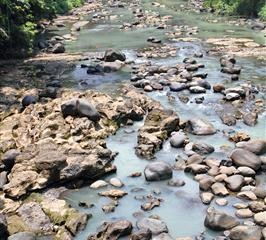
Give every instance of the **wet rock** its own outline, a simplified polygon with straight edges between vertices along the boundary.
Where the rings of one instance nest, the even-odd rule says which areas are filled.
[[[104,61],[109,62],[113,62],[117,60],[124,62],[126,59],[126,58],[125,54],[122,53],[118,51],[111,50],[107,50],[105,53],[104,57]]]
[[[157,161],[151,163],[146,166],[144,171],[145,177],[147,181],[156,181],[165,180],[171,178],[172,178],[172,170],[171,166],[167,163],[162,161]]]
[[[206,143],[201,142],[197,142],[193,144],[192,147],[192,151],[193,151],[201,155],[208,154],[209,154],[215,151],[214,147]]]
[[[266,141],[264,140],[248,140],[250,141],[246,141],[238,142],[236,145],[237,148],[242,148],[251,152],[256,153],[254,154],[258,155],[266,153]]]
[[[65,51],[65,47],[62,43],[58,43],[56,44],[55,44],[51,50],[51,52],[57,54],[64,53]]]
[[[108,183],[103,180],[98,180],[96,181],[90,185],[90,188],[96,189],[104,187],[108,185]]]
[[[238,209],[235,214],[238,218],[249,218],[253,216],[255,214],[249,209]]]
[[[215,231],[222,231],[226,230],[231,229],[236,226],[239,225],[239,222],[233,217],[223,212],[217,211],[216,209],[212,208],[208,208],[204,223],[205,226]]]
[[[0,235],[1,239],[6,240],[9,234],[8,231],[7,221],[5,215],[4,216],[1,212],[0,214]]]
[[[190,72],[191,71],[195,71],[199,69],[197,68],[199,68],[197,64],[188,64],[190,65],[186,65],[185,68],[186,70]]]
[[[184,171],[186,172],[190,172],[194,174],[194,175],[198,174],[202,174],[207,172],[209,168],[210,167],[200,164],[199,164],[193,163],[195,164],[191,164],[186,167],[185,167]]]
[[[109,190],[102,192],[97,193],[101,196],[109,197],[114,198],[121,198],[126,195],[127,195],[127,192],[120,190],[116,189],[113,189]]]
[[[238,100],[240,97],[241,96],[237,93],[227,93],[225,97],[225,98],[227,101],[231,101]]]
[[[151,231],[153,235],[157,235],[161,233],[167,233],[168,231],[168,229],[165,223],[160,220],[151,218],[143,218],[137,222],[137,225],[138,229],[147,229]]]
[[[228,202],[225,198],[217,198],[215,201],[215,203],[219,206],[225,206],[229,203]]]
[[[264,30],[265,28],[265,24],[260,22],[253,22],[252,26],[251,27],[252,30]]]
[[[262,202],[257,201],[253,201],[249,203],[248,206],[252,211],[252,212],[256,213],[261,212],[266,210],[266,205]]]
[[[224,92],[225,96],[226,95],[230,93],[236,93],[240,95],[242,97],[243,97],[247,94],[246,93],[245,89],[240,86],[236,87],[227,88]]]
[[[237,226],[230,230],[230,236],[229,234],[230,239],[235,240],[244,240],[242,239],[249,240],[261,240],[262,238],[262,234],[260,228],[256,226]]]
[[[238,173],[246,177],[251,177],[255,176],[256,172],[251,168],[247,167],[238,167],[237,169],[237,173]]]
[[[38,203],[34,202],[28,202],[30,203],[25,203],[18,209],[18,213],[25,223],[30,230],[38,232],[51,232],[53,228],[53,226],[48,216],[46,216],[41,207]]]
[[[178,92],[183,90],[187,88],[187,85],[185,83],[173,82],[169,85],[170,90],[174,92]]]
[[[214,178],[208,175],[204,175],[199,181],[199,187],[201,190],[208,191],[215,182]]]
[[[236,133],[232,136],[229,137],[229,141],[230,140],[236,143],[243,141],[248,141],[250,138],[251,137],[247,134],[243,132],[238,132]]]
[[[232,81],[236,81],[239,80],[239,75],[235,74],[233,74],[232,76],[231,74],[231,79]]]
[[[39,93],[39,98],[48,98],[55,99],[57,96],[57,88],[52,87],[48,87],[46,88]]]
[[[160,201],[161,203],[160,199],[159,199],[152,197],[150,198],[148,198],[148,202],[144,203],[141,205],[141,209],[145,211],[149,211],[156,207],[159,207],[160,205]]]
[[[61,105],[61,110],[64,117],[71,116],[77,117],[76,116],[82,117],[86,117],[91,120],[93,121],[97,121],[100,119],[100,115],[99,113],[92,104],[84,100],[74,99],[73,99]]]
[[[258,114],[254,112],[251,112],[243,114],[243,121],[246,125],[251,126],[255,126],[257,122],[258,116]]]
[[[214,197],[214,195],[212,193],[208,192],[204,192],[200,194],[201,201],[205,204],[210,204]]]
[[[220,83],[213,85],[213,91],[216,93],[220,93],[225,90],[225,86],[222,84],[218,84]]]
[[[119,203],[117,202],[119,201],[113,201],[107,204],[102,206],[102,208],[103,212],[108,213],[113,212],[115,211],[115,207],[117,207]]]
[[[241,72],[241,68],[239,67],[223,67],[221,71],[221,72],[229,74],[240,74]]]
[[[178,179],[172,179],[168,181],[168,185],[174,187],[180,187],[185,185],[185,181]]]
[[[116,178],[111,178],[109,181],[110,184],[116,187],[120,187],[119,188],[123,186],[124,185],[121,181],[120,179]]]
[[[199,72],[195,73],[191,76],[194,78],[200,78],[204,79],[207,78],[208,74],[209,73],[202,72]]]
[[[170,143],[172,147],[178,148],[183,146],[187,138],[183,131],[178,131],[180,132],[176,132],[172,134],[170,139]]]
[[[261,164],[261,159],[253,153],[247,150],[239,148],[234,149],[230,155],[231,160],[232,158],[233,163],[237,165],[238,166],[246,166],[251,168],[255,170],[257,170],[260,168]]]
[[[240,175],[236,174],[236,175],[231,176],[227,178],[224,180],[226,183],[227,188],[231,190],[232,191],[236,192],[240,190],[244,184],[244,177]]]
[[[121,237],[130,235],[130,234],[132,231],[132,223],[126,220],[119,220],[121,221],[112,222],[110,223],[106,222],[101,225],[100,230],[97,234],[93,235],[88,237],[88,240],[100,240],[109,239],[116,240],[120,238]]]
[[[36,240],[36,236],[35,233],[31,232],[21,232],[14,234],[9,237],[8,240]]]
[[[203,162],[203,157],[201,155],[197,154],[192,154],[194,155],[189,156],[186,162],[187,162],[188,165],[195,163],[200,164]]]
[[[22,105],[24,108],[32,104],[36,104],[37,102],[37,98],[35,96],[29,95],[27,95],[23,97],[22,101]]]
[[[129,177],[134,177],[132,178],[139,177],[143,174],[140,172],[134,172],[130,174]]]
[[[217,182],[215,183],[211,186],[212,191],[215,195],[222,196],[226,196],[230,193],[228,191],[222,183]]]
[[[148,92],[152,92],[153,90],[153,89],[150,85],[146,85],[144,88],[144,91]]]
[[[202,87],[198,86],[194,86],[189,88],[190,93],[200,94],[201,93],[206,93],[206,89]]]
[[[131,235],[130,240],[150,240],[152,237],[152,232],[148,229],[143,229],[141,230],[140,230],[136,232]]]
[[[192,118],[194,119],[190,119],[187,124],[188,124],[188,128],[193,134],[198,135],[211,135],[216,133],[216,129],[214,127],[211,123],[205,120],[198,118]]]
[[[261,226],[264,226],[265,228],[266,224],[266,211],[261,212],[257,213],[254,215],[254,219],[255,223]]]
[[[190,58],[184,58],[183,61],[183,63],[192,64],[196,64],[197,63],[196,59]]]

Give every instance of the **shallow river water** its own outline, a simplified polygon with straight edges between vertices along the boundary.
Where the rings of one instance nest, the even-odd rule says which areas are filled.
[[[127,177],[133,172],[138,171],[142,172],[149,161],[136,156],[134,148],[137,144],[137,132],[144,122],[137,122],[132,126],[128,126],[120,129],[117,134],[108,138],[107,143],[108,148],[119,153],[114,162],[117,167],[117,173],[102,179],[107,180],[114,176],[120,178],[125,185],[122,189],[130,193],[120,200],[115,212],[106,214],[101,209],[102,205],[109,203],[110,199],[98,196],[99,190],[93,190],[87,187],[67,192],[64,197],[71,205],[83,212],[93,214],[87,226],[75,239],[80,240],[86,239],[88,235],[94,233],[103,221],[122,219],[130,220],[134,225],[138,218],[133,216],[133,213],[141,211],[141,216],[159,215],[169,228],[169,232],[172,237],[193,236],[200,235],[201,232],[206,231],[206,239],[212,239],[217,233],[206,230],[203,223],[207,206],[202,204],[199,195],[198,183],[193,180],[193,176],[182,171],[174,171],[174,177],[185,181],[185,186],[177,188],[168,186],[166,181],[148,183],[143,176],[136,178]],[[165,31],[152,28],[124,31],[120,31],[119,26],[125,21],[129,21],[134,15],[127,9],[106,9],[113,12],[109,15],[117,15],[116,20],[106,19],[91,25],[87,28],[82,30],[77,41],[67,44],[67,51],[74,52],[103,51],[110,48],[119,49],[123,51],[129,59],[141,62],[143,59],[136,59],[136,50],[147,46],[146,38],[154,36],[166,41]],[[215,112],[216,102],[222,96],[213,94],[210,89],[204,94],[205,100],[203,104],[196,104],[193,99],[201,95],[189,95],[191,100],[186,104],[177,99],[173,102],[169,102],[167,96],[168,89],[166,88],[162,91],[149,93],[150,97],[161,102],[164,107],[176,111],[182,120],[195,116],[207,119],[213,123],[218,130],[216,135],[204,137],[189,135],[190,140],[202,140],[213,145],[216,151],[208,157],[225,158],[223,147],[234,147],[223,134],[223,130],[245,131],[253,138],[265,138],[266,120],[265,112],[259,116],[258,123],[255,127],[248,127],[239,121],[235,127],[229,127],[223,124]],[[177,1],[163,0],[158,2],[165,5],[165,8],[157,8],[152,6],[150,1],[145,0],[142,4],[142,8],[156,11],[163,15],[173,14],[172,24],[195,26],[199,26],[199,34],[194,36],[202,40],[212,37],[221,37],[225,35],[230,35],[234,37],[246,37],[254,39],[258,43],[265,41],[262,34],[251,30],[249,26],[237,26],[228,24],[225,18],[217,17],[206,14],[198,14],[181,10],[180,5],[186,1]],[[75,70],[63,78],[65,86],[82,90],[91,88],[115,95],[123,83],[128,83],[130,78],[130,69],[126,68],[118,72],[104,75],[87,75],[86,70],[77,66]],[[261,84],[265,79],[265,67],[259,61],[249,58],[237,58],[238,63],[243,69],[239,82],[232,83],[225,74],[220,72],[219,57],[205,55],[199,62],[205,64],[203,71],[208,73],[207,81],[211,84],[221,82],[228,86],[233,86],[248,81]],[[193,56],[194,51],[200,51],[205,53],[209,46],[202,41],[195,42],[172,42],[173,46],[179,47],[176,57],[161,59],[152,59],[152,64],[174,65],[181,62],[184,58]],[[144,213],[139,206],[144,202],[135,199],[135,196],[160,193],[157,197],[164,199],[160,207]],[[167,140],[162,149],[156,155],[157,160],[163,160],[171,164],[175,164],[175,156],[183,154],[182,149],[173,149]],[[241,201],[229,195],[229,204],[225,207],[217,207],[234,215],[232,204]],[[93,208],[87,209],[78,206],[79,201],[96,204]],[[210,22],[215,19],[219,19],[217,23]],[[134,130],[130,133],[125,130]],[[134,192],[139,187],[140,191]],[[93,16],[87,16],[88,20]]]

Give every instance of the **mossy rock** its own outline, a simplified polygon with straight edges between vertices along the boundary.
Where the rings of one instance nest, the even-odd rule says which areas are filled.
[[[30,230],[25,223],[22,218],[16,215],[11,215],[13,216],[8,216],[7,219],[8,227],[8,231],[10,235],[20,232],[28,231]]]

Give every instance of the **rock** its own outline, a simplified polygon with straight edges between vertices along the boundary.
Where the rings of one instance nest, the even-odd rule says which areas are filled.
[[[201,201],[205,204],[210,204],[214,197],[214,195],[212,193],[208,192],[204,192],[200,194]]]
[[[264,23],[258,22],[253,22],[252,26],[251,27],[252,30],[264,30],[265,28],[265,27]]]
[[[191,132],[196,135],[209,135],[214,134],[216,133],[216,129],[214,127],[211,123],[205,120],[198,118],[193,118],[188,121],[188,127]]]
[[[153,90],[152,86],[148,85],[147,84],[144,88],[144,91],[148,92],[152,92]]]
[[[36,104],[37,102],[37,98],[35,96],[29,95],[25,95],[27,96],[24,96],[22,100],[22,104],[23,108],[24,108],[32,104]]]
[[[183,146],[187,138],[183,131],[178,131],[180,132],[176,132],[173,134],[172,135],[170,139],[170,143],[172,147],[178,148]]]
[[[257,213],[260,212],[265,211],[266,209],[266,205],[262,202],[257,201],[253,201],[249,203],[248,206],[252,211],[253,212]]]
[[[138,229],[147,229],[151,231],[153,235],[157,235],[161,233],[167,233],[168,231],[168,229],[165,223],[160,220],[151,218],[143,218],[137,222],[137,225]]]
[[[237,196],[239,198],[247,200],[257,200],[257,198],[255,194],[251,191],[242,191],[238,193]]]
[[[247,134],[243,132],[236,132],[234,135],[229,137],[229,141],[230,140],[236,143],[243,141],[247,141],[250,140],[250,136]]]
[[[82,117],[86,117],[91,120],[93,121],[97,121],[100,119],[100,115],[93,105],[86,101],[85,100],[73,99],[61,105],[61,110],[64,117],[71,116],[75,117],[77,116]]]
[[[20,232],[15,234],[14,234],[9,237],[8,236],[8,240],[36,240],[36,236],[35,233],[31,232]]]
[[[258,114],[254,112],[251,112],[243,114],[243,121],[246,125],[251,126],[255,126],[257,122],[258,116]]]
[[[236,192],[240,191],[240,190],[244,184],[244,177],[240,175],[236,174],[237,175],[233,175],[229,177],[224,180],[226,183],[227,188],[228,188],[232,191]]]
[[[199,188],[204,191],[208,191],[215,182],[214,178],[208,175],[206,175],[202,177],[199,181]]]
[[[214,150],[214,147],[208,144],[201,142],[197,142],[193,144],[192,149],[192,150],[198,154],[202,155],[206,154],[210,154],[210,153],[214,152],[215,148]]]
[[[185,182],[183,180],[177,179],[172,179],[168,181],[168,185],[174,187],[180,187],[185,185]]]
[[[230,236],[229,234],[230,239],[235,240],[261,240],[262,238],[262,234],[260,228],[256,226],[237,226],[230,230]]]
[[[238,173],[246,177],[251,177],[255,176],[256,172],[251,168],[247,167],[238,167],[237,169],[237,173]]]
[[[220,206],[225,206],[229,203],[228,202],[225,198],[217,198],[215,201],[216,204]]]
[[[207,172],[209,168],[210,167],[200,164],[198,164],[194,163],[196,164],[191,164],[186,167],[185,167],[184,171],[187,172],[191,172],[195,175],[198,174],[202,174]]]
[[[203,160],[203,156],[200,155],[195,153],[195,154],[192,155],[188,157],[188,160],[187,158],[186,162],[188,165],[195,163],[200,164],[202,163],[204,159]]]
[[[171,166],[167,163],[162,161],[158,161],[150,163],[146,166],[144,171],[145,177],[147,181],[157,181],[164,180],[172,178],[172,170]]]
[[[264,226],[265,228],[266,224],[266,211],[261,212],[257,213],[254,215],[254,219],[255,223],[261,226]]]
[[[7,183],[7,172],[5,171],[1,172],[0,173],[0,190],[3,190],[3,186]]]
[[[103,180],[97,180],[97,181],[91,184],[90,187],[91,188],[96,189],[104,187],[108,185],[108,183]]]
[[[236,81],[239,80],[239,75],[235,74],[233,74],[232,76],[231,74],[231,79],[232,81]]]
[[[266,141],[264,140],[248,140],[250,141],[246,141],[238,142],[236,145],[237,148],[242,148],[251,152],[256,153],[254,154],[258,155],[266,153]]]
[[[212,230],[217,231],[222,231],[226,230],[231,229],[236,226],[239,225],[239,222],[233,217],[223,212],[217,211],[216,209],[212,208],[208,208],[204,223],[204,225]]]
[[[237,93],[229,92],[231,93],[227,93],[225,97],[226,100],[228,101],[232,101],[236,100],[240,98],[240,95]]]
[[[109,181],[110,184],[116,187],[120,187],[119,188],[123,186],[124,185],[121,181],[120,179],[116,178],[111,178]]]
[[[121,237],[130,235],[130,234],[132,231],[132,223],[126,220],[119,220],[121,221],[111,222],[112,223],[105,222],[101,225],[100,230],[97,234],[93,235],[88,237],[88,240],[94,240],[109,239],[116,240],[120,238]]]
[[[217,182],[215,183],[211,186],[212,192],[216,195],[221,196],[225,196],[229,194],[228,190],[225,187],[222,183]]]
[[[52,53],[57,54],[64,53],[65,51],[65,47],[62,43],[58,43],[56,44],[55,44],[51,50]]]
[[[173,82],[169,85],[170,90],[174,92],[178,92],[183,90],[187,88],[187,85],[185,83]]]
[[[259,169],[261,165],[261,159],[253,153],[247,150],[239,148],[234,149],[230,155],[231,160],[232,158],[233,163],[237,165],[238,166],[246,166],[251,168],[255,170],[255,171]]]
[[[206,89],[202,87],[198,86],[194,86],[189,88],[190,93],[200,94],[201,93],[206,93]]]
[[[1,212],[0,214],[0,235],[1,239],[6,240],[9,234],[8,231],[7,221],[5,215],[4,216]]]
[[[191,71],[195,71],[199,69],[197,68],[199,68],[197,64],[189,64],[185,66],[185,69],[190,72]]]
[[[97,193],[101,196],[109,197],[114,198],[121,198],[126,195],[127,195],[127,192],[120,190],[114,189],[110,189],[112,190],[109,190],[102,192]]]
[[[150,240],[152,237],[152,232],[148,229],[142,229],[136,232],[131,235],[130,240]]]
[[[53,228],[53,226],[49,218],[48,217],[43,211],[41,207],[38,203],[34,202],[30,202],[28,203],[24,203],[17,211],[19,215],[23,220],[27,226],[31,231],[42,232],[51,232]]]
[[[223,67],[221,71],[221,72],[229,74],[240,74],[241,70],[241,68],[239,67]]]
[[[4,165],[6,170],[9,171],[11,170],[15,163],[16,156],[17,157],[20,153],[20,151],[16,149],[11,149],[9,150],[2,155],[2,160],[1,160]]]
[[[213,90],[215,93],[219,93],[225,90],[225,86],[222,84],[218,84],[220,83],[213,85]]]
[[[117,60],[124,62],[126,59],[126,58],[125,54],[122,53],[118,51],[111,50],[107,50],[105,53],[104,57],[104,61],[109,62],[113,62]]]
[[[141,209],[145,211],[149,211],[156,207],[159,207],[160,205],[160,199],[159,199],[152,197],[153,198],[149,198],[148,201],[149,202],[144,203],[141,205]]]
[[[249,218],[253,216],[255,214],[249,209],[238,209],[235,214],[238,218]]]
[[[46,88],[39,93],[39,98],[48,98],[55,99],[57,96],[57,88],[53,87],[48,87]]]

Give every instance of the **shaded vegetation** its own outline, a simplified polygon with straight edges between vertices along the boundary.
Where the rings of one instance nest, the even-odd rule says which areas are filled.
[[[38,23],[41,19],[49,19],[53,18],[56,14],[60,14],[64,13],[68,11],[74,7],[78,7],[84,3],[84,0],[1,0],[0,3],[0,58],[7,58],[11,56],[19,56],[23,57],[31,53],[33,49],[33,43],[37,33]]]
[[[220,12],[221,13],[229,15],[238,15],[250,17],[259,17],[264,20],[266,20],[266,1],[264,0],[205,0],[204,2],[205,6],[210,7]]]

